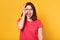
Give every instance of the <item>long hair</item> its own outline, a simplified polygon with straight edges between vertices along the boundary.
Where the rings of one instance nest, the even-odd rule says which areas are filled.
[[[33,14],[31,18],[31,19],[35,21],[37,19],[36,10],[34,6],[31,2],[27,2],[25,6],[26,9],[26,6],[30,5],[31,6],[33,10]],[[27,19],[25,15],[25,21]],[[22,12],[21,17],[23,14]]]

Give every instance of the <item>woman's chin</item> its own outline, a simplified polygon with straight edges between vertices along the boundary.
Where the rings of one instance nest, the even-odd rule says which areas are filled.
[[[27,19],[31,19],[31,17],[27,17]]]
[[[27,16],[27,19],[30,19],[31,17],[32,16]]]

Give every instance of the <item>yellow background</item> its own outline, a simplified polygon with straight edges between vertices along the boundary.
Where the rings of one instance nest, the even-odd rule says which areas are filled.
[[[19,40],[19,34],[20,34],[18,29],[17,26],[17,22],[18,18],[22,17],[20,16],[22,12],[21,8],[23,4],[25,4],[27,2],[33,2],[33,3],[35,6],[37,11],[37,15],[39,19],[43,22],[44,26],[43,29],[43,34],[44,40],[60,40],[60,0],[0,0],[0,40]]]

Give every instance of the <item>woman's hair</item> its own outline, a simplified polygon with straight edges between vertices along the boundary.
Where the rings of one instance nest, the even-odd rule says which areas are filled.
[[[27,2],[25,6],[26,9],[26,6],[30,5],[31,6],[33,10],[33,14],[31,18],[31,19],[35,21],[37,19],[36,10],[34,6],[31,2]],[[25,15],[25,19],[26,21],[26,17]],[[22,12],[21,17],[23,14]]]

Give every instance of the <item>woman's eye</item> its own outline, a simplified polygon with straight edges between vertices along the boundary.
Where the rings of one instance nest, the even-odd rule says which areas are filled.
[[[27,8],[26,10],[28,10]]]
[[[34,9],[29,9],[32,10]]]

